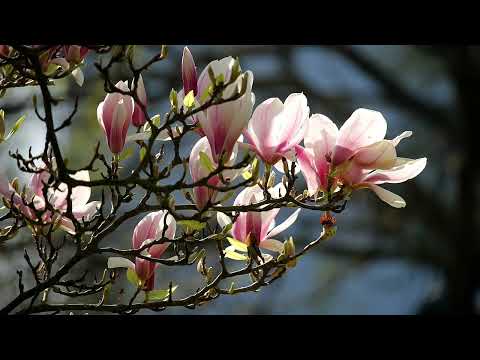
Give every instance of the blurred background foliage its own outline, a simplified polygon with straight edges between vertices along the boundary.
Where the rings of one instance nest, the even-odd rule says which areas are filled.
[[[413,130],[414,136],[401,143],[399,156],[415,158],[426,156],[429,162],[423,173],[412,181],[386,187],[404,197],[408,204],[405,209],[393,209],[367,191],[356,192],[343,213],[337,217],[338,231],[336,237],[307,255],[279,281],[257,293],[223,297],[194,311],[180,308],[166,310],[170,314],[395,314],[476,312],[479,278],[477,182],[478,168],[475,130],[480,64],[480,48],[474,47],[401,46],[216,46],[190,45],[199,72],[212,60],[231,55],[239,56],[242,70],[253,70],[256,105],[273,96],[283,100],[292,92],[302,92],[307,96],[311,112],[327,115],[339,126],[359,107],[374,109],[383,113],[388,123],[387,138],[392,138],[404,130]],[[101,141],[103,150],[108,153],[96,116],[97,104],[104,99],[103,83],[93,66],[95,54],[87,56],[84,87],[79,88],[70,77],[58,82],[53,93],[66,99],[55,111],[59,119],[71,110],[76,95],[80,96],[80,110],[71,127],[62,132],[60,139],[63,152],[71,164],[88,160],[97,141]],[[0,145],[0,159],[3,171],[11,178],[17,176],[26,181],[8,155],[8,150],[27,152],[29,146],[38,151],[43,147],[44,129],[33,113],[31,97],[37,89],[11,89],[0,102],[10,126],[20,115],[27,114],[27,120],[11,142]],[[163,114],[169,110],[168,95],[171,88],[181,89],[181,53],[184,46],[169,46],[168,58],[147,71],[144,76],[149,101],[148,114]],[[24,234],[0,247],[0,307],[17,293],[16,269],[24,268],[23,248],[29,244],[28,234]],[[303,210],[299,220],[289,230],[298,246],[308,243],[320,234],[319,214]],[[185,289],[198,287],[200,279],[195,269],[158,269],[157,286],[165,288],[171,279]],[[107,240],[118,247],[129,247],[134,226],[140,217],[127,223]],[[83,266],[100,275],[106,264],[106,257],[97,256]],[[136,46],[137,61],[159,51],[160,45]],[[116,78],[127,80],[130,76],[126,69],[119,69]],[[127,161],[126,167],[133,167],[138,158],[138,154]],[[110,301],[117,301],[121,285]],[[288,210],[282,210],[281,217],[288,217]],[[174,295],[183,295],[180,287]],[[100,196],[94,191],[92,198]]]

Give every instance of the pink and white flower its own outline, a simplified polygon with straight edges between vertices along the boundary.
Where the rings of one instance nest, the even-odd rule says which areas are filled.
[[[110,149],[114,154],[118,154],[122,152],[125,142],[128,130],[134,111],[134,101],[132,97],[118,93],[109,93],[102,102],[98,105],[97,112],[97,117],[100,124],[105,133],[108,143]],[[116,85],[116,87],[123,91],[128,92],[129,90],[128,86],[124,81],[119,81]]]
[[[134,126],[139,127],[143,126],[147,121],[145,114],[141,107],[138,103],[134,102],[134,111],[132,115],[132,122]],[[137,87],[137,94],[138,98],[141,103],[145,108],[147,105],[147,97],[145,88],[142,76],[140,75],[138,80]],[[131,88],[133,92],[134,89],[134,82],[132,79]]]
[[[234,83],[225,88],[222,95],[224,99],[230,98],[241,85],[246,76],[247,85],[245,93],[239,98],[219,105],[211,106],[206,110],[198,113],[193,116],[193,123],[199,122],[201,126],[201,135],[205,135],[209,142],[212,153],[213,161],[218,162],[222,153],[225,153],[225,159],[229,159],[235,145],[240,136],[247,125],[252,113],[253,106],[255,101],[255,96],[252,92],[253,79],[253,75],[250,70],[238,76]],[[193,90],[195,95],[195,102],[198,107],[211,99],[207,92],[211,84],[208,68],[211,68],[215,76],[223,75],[225,82],[230,82],[232,71],[235,61],[232,57],[228,57],[210,62],[201,73],[197,81],[196,74],[196,70],[194,61],[189,50],[185,47],[182,62],[182,76],[184,88],[178,94],[179,101],[182,101],[183,97]]]
[[[195,182],[207,177],[211,172],[213,170],[206,167],[203,161],[200,160],[200,153],[206,154],[214,170],[218,165],[213,159],[212,152],[207,137],[199,139],[192,149],[189,159],[189,168],[192,179]],[[213,202],[216,200],[217,190],[204,186],[197,186],[193,188],[193,196],[198,210],[202,210],[207,205],[209,201]],[[234,180],[244,169],[233,169],[231,170],[224,170],[222,173],[223,178],[230,181]],[[219,174],[209,178],[208,184],[218,187],[227,186],[222,184]],[[238,146],[236,145],[233,150],[230,158],[224,165],[230,166],[234,164],[238,151]]]
[[[196,66],[192,55],[188,47],[184,47],[182,58],[182,71],[183,93],[185,95],[192,91],[194,96],[197,96],[198,92],[197,83],[197,75]]]
[[[283,222],[276,226],[275,219],[280,209],[271,209],[271,210],[256,212],[241,212],[234,223],[231,230],[231,234],[236,241],[246,244],[243,248],[233,241],[233,245],[226,249],[226,257],[241,260],[247,257],[234,252],[235,250],[246,251],[248,245],[254,244],[258,247],[276,252],[281,252],[283,248],[283,243],[274,238],[293,224],[296,220],[301,209],[298,209]],[[237,197],[234,202],[234,206],[238,206],[254,204],[258,203],[264,200],[263,190],[257,185],[245,188]],[[221,212],[217,212],[217,220],[220,226],[224,227],[231,223],[230,217]],[[274,198],[285,193],[285,188],[281,183],[276,186],[268,190]]]
[[[406,131],[392,140],[385,140],[387,125],[385,120],[380,112],[364,109],[357,109],[339,130],[336,126],[328,117],[318,114],[313,115],[308,122],[308,129],[304,140],[305,148],[298,145],[295,148],[298,162],[306,180],[309,194],[313,195],[319,191],[325,192],[334,190],[338,182],[354,189],[368,188],[375,192],[380,199],[397,208],[403,207],[407,204],[402,198],[395,194],[378,186],[383,183],[400,183],[416,177],[426,167],[427,158],[415,159],[397,158],[396,147],[402,139],[411,136],[412,131]]]
[[[256,108],[248,125],[247,129],[244,133],[246,139],[250,145],[252,150],[256,152],[261,159],[268,164],[274,165],[284,157],[292,160],[293,150],[294,146],[298,144],[303,140],[306,129],[306,125],[310,111],[307,105],[307,100],[304,94],[300,93],[295,93],[288,96],[284,104],[280,99],[276,98],[267,99]]]
[[[59,226],[71,234],[75,234],[75,227],[71,219],[63,215],[67,212],[67,206],[68,188],[66,184],[62,183],[55,189],[48,187],[46,192],[47,198],[44,195],[44,189],[50,176],[46,169],[32,176],[23,198],[13,188],[3,177],[0,177],[0,193],[5,199],[9,201],[13,198],[13,203],[25,216],[31,220],[37,220],[35,213],[32,209],[24,204],[32,202],[36,211],[43,211],[42,218],[42,223],[47,224],[58,221]],[[78,221],[89,221],[97,212],[101,204],[100,200],[89,202],[91,194],[91,188],[84,186],[78,186],[73,188],[71,193],[72,211],[74,218]],[[88,171],[79,171],[71,177],[77,180],[89,181],[90,179]],[[47,202],[52,205],[55,211],[45,210]]]
[[[174,238],[176,230],[176,221],[167,211],[163,211],[153,212],[147,215],[138,223],[133,232],[132,241],[133,249],[137,250],[144,247],[153,242],[159,240],[163,237],[170,239]],[[112,257],[108,259],[108,268],[127,268],[133,270],[141,281],[142,288],[146,291],[150,291],[154,289],[155,275],[155,270],[158,266],[158,263],[137,257],[134,263],[126,258],[116,257]],[[142,251],[142,256],[156,258],[160,258],[171,243],[167,242],[162,244],[156,244],[149,247]]]

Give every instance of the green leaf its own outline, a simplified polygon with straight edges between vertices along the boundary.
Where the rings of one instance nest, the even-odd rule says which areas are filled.
[[[152,123],[156,126],[158,127],[160,125],[161,121],[161,116],[158,114],[154,115],[151,119]]]
[[[18,119],[11,130],[10,130],[9,134],[5,137],[5,140],[7,140],[13,135],[16,133],[23,123],[26,117],[24,114],[23,116]]]
[[[174,110],[178,109],[178,103],[177,92],[173,89],[172,89],[169,96],[171,106]]]
[[[130,148],[126,148],[119,156],[119,161],[121,161],[125,160],[133,155],[134,151],[133,148],[129,147]]]
[[[189,109],[195,105],[195,99],[193,90],[192,90],[184,97],[183,104],[184,106]]]
[[[257,158],[255,158],[252,163],[252,175],[255,179],[258,178],[259,174],[260,166],[259,167],[259,162]]]
[[[200,162],[201,166],[208,170],[209,172],[213,172],[215,169],[215,168],[209,156],[205,153],[201,151],[199,152]]]
[[[208,69],[208,73],[211,83],[211,84],[215,84],[216,81],[215,74],[211,66],[209,66]]]
[[[201,230],[206,226],[206,223],[204,223],[194,220],[181,220],[176,223],[180,225],[186,227],[187,227],[192,230],[196,231]]]
[[[156,290],[153,290],[145,293],[145,297],[146,297],[145,301],[161,301],[167,299],[170,293],[170,289],[160,289]],[[172,287],[171,292],[173,293],[178,287],[178,285]]]
[[[217,76],[215,80],[216,80],[216,85],[222,85],[225,81],[225,77],[223,73]]]
[[[228,258],[234,260],[248,260],[248,256],[241,254],[238,253],[231,249],[227,248],[224,252],[226,258]]]
[[[236,239],[229,237],[227,237],[227,239],[232,246],[237,250],[244,252],[247,252],[248,250],[248,246],[244,243]]]
[[[203,103],[207,101],[208,99],[213,93],[214,88],[212,84],[210,84],[205,90],[203,94],[202,94],[200,98],[200,102]]]
[[[133,269],[129,268],[127,271],[127,280],[135,286],[137,287],[141,286],[141,281],[138,277],[136,273]]]
[[[142,161],[146,154],[147,150],[145,147],[143,147],[140,149],[139,158],[140,156],[140,161]]]
[[[252,176],[252,173],[250,171],[246,170],[243,173],[242,171],[242,176],[245,180],[249,180]]]
[[[241,73],[241,70],[239,61],[238,57],[234,59],[236,60],[235,61],[232,67],[230,79],[230,81],[232,81],[236,80]]]

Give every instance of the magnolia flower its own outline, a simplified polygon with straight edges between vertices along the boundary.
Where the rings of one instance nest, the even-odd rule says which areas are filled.
[[[89,51],[90,50],[86,47],[81,46],[77,45],[65,45],[63,48],[63,53],[65,60],[69,62],[69,63],[78,64],[82,62],[87,55]]]
[[[185,47],[183,51],[182,60],[182,72],[183,92],[185,95],[192,91],[194,96],[197,96],[198,91],[197,84],[197,75],[195,63],[192,55],[188,47]]]
[[[218,165],[213,159],[211,149],[207,137],[203,137],[193,146],[189,159],[189,168],[192,179],[195,182],[207,177]],[[204,186],[197,186],[193,188],[194,199],[198,209],[201,210],[207,205],[208,201],[214,202],[217,194],[217,190]],[[231,181],[240,173],[246,169],[222,170],[222,175],[225,180]],[[224,186],[221,181],[219,175],[214,175],[208,180],[208,184],[219,187]],[[229,161],[224,164],[226,165],[233,165],[238,153],[238,146],[235,146]],[[203,153],[204,158],[202,161],[200,154]]]
[[[118,93],[111,93],[106,96],[104,101],[100,103],[97,109],[97,118],[105,133],[110,149],[114,154],[118,154],[122,152],[124,146],[127,133],[132,117],[134,110],[134,101],[132,97]],[[129,90],[128,86],[124,81],[119,81],[115,86],[121,90],[128,92]]]
[[[135,101],[134,106],[134,111],[132,117],[132,122],[134,126],[139,127],[144,125],[147,121],[144,112],[139,104],[138,105]],[[136,92],[139,100],[146,108],[147,104],[147,97],[142,76],[140,75],[138,81],[137,86],[137,90]],[[134,82],[132,79],[131,88],[133,91],[135,87]]]
[[[311,196],[319,191],[326,192],[335,188],[337,182],[355,189],[368,188],[375,192],[379,198],[394,207],[400,208],[406,205],[405,201],[399,196],[378,186],[383,183],[400,183],[416,177],[426,166],[426,158],[416,159],[398,158],[396,152],[396,147],[401,140],[412,135],[412,131],[406,131],[392,140],[385,140],[387,124],[381,113],[365,109],[357,109],[339,130],[333,122],[325,116],[318,114],[313,115],[308,122],[308,128],[305,138],[305,149],[299,145],[295,146],[298,162],[307,182],[308,191]]]
[[[23,199],[23,198],[13,187],[8,181],[6,177],[2,174],[0,174],[0,195],[4,197],[4,198],[8,203],[12,203],[16,208],[28,218],[34,221],[36,218],[33,212],[26,204],[28,201]]]
[[[273,209],[271,210],[256,212],[241,212],[232,226],[231,233],[234,239],[230,242],[233,244],[226,249],[226,257],[242,260],[247,258],[243,255],[234,252],[234,250],[247,251],[247,245],[255,245],[258,247],[280,253],[283,249],[283,243],[273,238],[292,225],[296,220],[301,209],[297,210],[282,223],[275,227],[275,219],[280,209]],[[234,206],[250,205],[261,202],[264,198],[263,190],[257,185],[245,188],[237,197],[234,202]],[[224,227],[231,223],[230,217],[218,211],[217,216],[217,220],[220,226]],[[273,198],[277,196],[286,190],[281,183],[269,190]],[[244,244],[243,247],[239,242]]]
[[[57,56],[58,52],[58,47],[54,47],[49,49],[40,55],[39,59],[42,70],[42,72],[48,76],[52,75],[56,72],[61,68],[63,72],[68,71],[70,67],[69,63],[64,56]]]
[[[167,211],[163,211],[153,212],[147,215],[138,223],[133,232],[132,243],[134,249],[138,250],[155,241],[159,240],[163,237],[170,239],[174,238],[176,230],[176,221]],[[112,257],[108,259],[108,268],[125,268],[130,269],[135,272],[141,283],[143,290],[150,291],[154,288],[155,273],[158,263],[136,257],[135,264],[126,258],[116,257]],[[143,256],[148,257],[159,258],[166,250],[170,243],[152,245],[141,252]]]
[[[247,125],[250,118],[255,100],[255,96],[251,91],[253,83],[253,75],[251,71],[248,71],[238,76],[234,83],[225,88],[222,97],[225,99],[232,97],[245,79],[246,81],[246,91],[241,97],[234,101],[230,101],[219,105],[211,106],[206,110],[198,113],[194,116],[193,121],[195,123],[199,122],[201,126],[202,134],[207,136],[212,152],[213,161],[218,162],[222,153],[225,153],[225,159],[229,158],[238,139]],[[194,61],[189,50],[185,47],[182,62],[182,76],[184,89],[178,93],[179,104],[189,91],[194,91],[196,105],[201,106],[210,99],[207,91],[211,84],[208,68],[210,67],[216,77],[223,75],[225,83],[231,81],[230,80],[235,61],[232,57],[228,57],[210,62],[200,75],[196,82],[196,71]]]
[[[244,134],[253,151],[255,151],[262,160],[268,164],[273,165],[280,161],[283,157],[292,159],[294,146],[301,142],[304,136],[309,113],[309,109],[306,98],[303,94],[295,93],[288,96],[284,104],[277,98],[267,99],[255,109],[247,129]],[[279,169],[283,170],[283,164]]]
[[[2,56],[3,57],[5,58],[9,56],[11,50],[10,46],[6,45],[0,45],[0,60]]]
[[[23,197],[15,191],[11,185],[5,180],[0,180],[0,192],[8,202],[13,198],[14,205],[28,218],[32,220],[38,220],[33,210],[24,204],[31,202],[37,211],[43,211],[41,221],[46,224],[58,222],[59,226],[71,234],[75,234],[75,227],[72,220],[62,214],[66,213],[68,208],[67,198],[68,196],[68,188],[66,184],[62,183],[55,189],[47,187],[47,199],[44,195],[44,188],[50,176],[47,170],[42,171],[34,174],[31,178]],[[89,221],[98,210],[101,204],[100,200],[89,202],[91,191],[90,187],[82,186],[73,187],[70,198],[72,203],[72,213],[75,219],[79,221],[85,220]],[[89,181],[90,179],[88,171],[79,171],[71,177],[77,180]],[[55,211],[54,213],[46,209],[46,202],[52,205]]]

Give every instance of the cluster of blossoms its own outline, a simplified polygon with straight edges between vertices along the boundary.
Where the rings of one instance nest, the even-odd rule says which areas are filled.
[[[81,67],[84,63],[84,60],[90,51],[88,47],[77,45],[60,45],[56,46],[50,47],[40,55],[39,59],[42,72],[47,76],[62,75],[67,73],[71,74],[74,79],[79,86],[82,86],[84,81],[84,76]],[[15,51],[11,46],[5,45],[0,45],[0,59],[6,59],[14,55]],[[41,48],[45,45],[33,45],[32,48]]]
[[[231,97],[242,87],[242,94],[233,100],[209,106],[204,110],[197,111],[187,119],[200,137],[191,150],[189,158],[189,171],[194,184],[208,177],[208,185],[193,185],[193,201],[198,211],[207,211],[214,205],[221,206],[222,199],[217,188],[226,180],[230,182],[245,172],[247,168],[233,169],[241,152],[252,154],[257,158],[253,161],[265,163],[266,181],[245,188],[235,198],[233,206],[245,206],[262,203],[267,193],[273,198],[283,197],[287,189],[283,182],[276,184],[270,175],[273,168],[282,173],[292,170],[294,162],[298,164],[295,174],[301,173],[306,181],[308,197],[332,196],[340,191],[346,194],[358,189],[366,188],[371,190],[383,201],[396,208],[404,207],[406,203],[401,197],[379,186],[385,183],[400,183],[416,177],[426,167],[426,158],[412,159],[398,157],[396,149],[401,140],[413,134],[408,130],[390,141],[385,139],[387,124],[380,112],[364,109],[357,109],[340,129],[326,116],[319,114],[310,114],[307,98],[303,93],[292,93],[283,102],[277,98],[266,99],[254,109],[255,96],[252,90],[254,78],[251,71],[242,72],[236,59],[229,57],[213,61],[198,75],[194,59],[189,50],[184,48],[182,60],[182,74],[183,88],[175,95],[175,102],[191,110],[200,108],[211,100],[213,83],[217,78],[227,85],[222,92],[223,99]],[[117,160],[128,141],[149,138],[146,130],[148,101],[143,79],[140,74],[129,81],[116,82],[116,91],[109,93],[97,108],[98,121],[105,134],[107,145]],[[270,208],[262,211],[246,211],[236,215],[219,211],[215,213],[218,224],[226,230],[231,246],[225,250],[225,257],[237,260],[247,260],[250,246],[278,253],[284,252],[285,244],[274,238],[298,220],[300,209],[296,210],[282,224],[276,225],[275,220],[280,208]],[[16,208],[36,224],[56,223],[70,233],[75,233],[75,226],[65,214],[68,210],[66,184],[58,184],[53,191],[48,185],[50,175],[46,168],[31,176],[30,184],[22,192],[13,184],[0,177],[0,191],[8,205]],[[132,239],[133,249],[141,251],[134,263],[125,258],[113,257],[108,260],[108,268],[126,267],[144,291],[153,291],[155,269],[158,264],[147,259],[161,257],[170,243],[161,239],[175,239],[176,225],[175,218],[164,209],[146,215],[134,229]],[[48,75],[60,69],[66,71],[81,64],[88,52],[88,48],[77,46],[61,46],[45,53],[41,59],[42,69]],[[70,194],[72,215],[78,222],[93,218],[99,207],[99,201],[89,202],[91,188],[78,185]],[[74,179],[89,181],[88,171],[82,171],[73,176]],[[158,140],[167,140],[175,134],[166,132],[158,135]],[[0,45],[0,55],[8,57],[10,49]],[[135,135],[127,136],[131,125],[139,129]],[[221,166],[233,167],[208,176]],[[83,74],[75,76],[83,83]],[[38,219],[37,210],[43,214]]]
[[[286,159],[288,164],[296,160],[308,186],[308,194],[312,196],[322,193],[333,194],[342,187],[348,191],[364,188],[372,189],[381,200],[398,209],[407,205],[401,197],[379,186],[384,183],[400,183],[416,177],[426,166],[426,157],[415,160],[397,157],[396,148],[400,141],[413,133],[406,131],[392,140],[385,140],[387,124],[380,112],[364,109],[357,109],[340,129],[326,116],[319,114],[311,115],[306,96],[302,93],[290,94],[283,103],[279,98],[270,98],[258,105],[253,112],[255,96],[252,91],[253,73],[247,70],[224,90],[224,96],[228,98],[246,77],[247,84],[245,93],[236,100],[213,106],[192,116],[192,124],[198,124],[198,133],[201,137],[192,148],[189,160],[189,171],[194,182],[207,177],[219,164],[222,159],[227,166],[234,163],[240,148],[253,152],[269,167],[274,167],[281,172],[285,170],[282,158]],[[296,211],[283,223],[275,227],[275,218],[280,209],[274,209],[262,212],[244,212],[239,215],[231,228],[232,246],[226,250],[226,255],[232,259],[245,260],[246,256],[235,251],[246,251],[247,247],[241,243],[279,252],[283,250],[283,243],[272,238],[294,223],[298,216],[300,209]],[[131,97],[115,93],[108,95],[98,108],[98,117],[112,152],[118,154],[123,150],[129,125],[142,126],[146,121],[144,113]],[[229,82],[237,62],[231,57],[213,61],[197,76],[195,62],[189,50],[185,48],[183,53],[182,68],[183,89],[178,92],[178,98],[183,99],[188,94],[194,97],[194,106],[200,106],[209,100],[208,90],[211,85],[211,72]],[[137,249],[144,244],[158,239],[163,230],[163,213],[155,213],[147,216],[137,227],[134,233],[133,244]],[[220,174],[209,178],[208,184],[213,186],[197,186],[193,188],[194,201],[200,211],[216,201],[217,191],[212,187],[220,185]],[[264,199],[263,189],[257,185],[240,191],[234,202],[234,206],[258,203]],[[147,284],[154,271],[151,265],[146,272],[144,262],[141,258],[134,266],[130,262],[126,266],[136,269],[137,275]],[[148,104],[143,81],[140,77],[137,87],[137,95],[144,107]],[[218,211],[217,216],[219,224],[224,227],[231,223],[230,217]],[[222,170],[223,177],[232,181],[242,170]],[[286,189],[281,183],[268,190],[274,197]],[[156,248],[144,254],[158,257],[166,250],[165,246]],[[129,91],[128,83],[120,81],[115,86],[124,91]],[[171,226],[167,232],[170,238],[174,235],[175,221],[169,221]],[[111,267],[125,265],[124,261],[111,261]],[[148,225],[151,232],[139,231]],[[208,157],[208,162],[202,161],[202,156]]]

